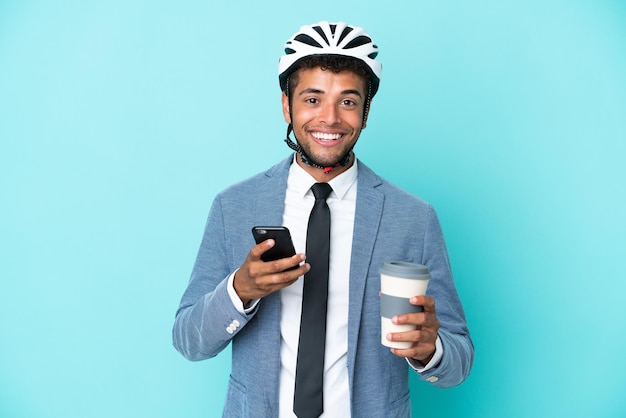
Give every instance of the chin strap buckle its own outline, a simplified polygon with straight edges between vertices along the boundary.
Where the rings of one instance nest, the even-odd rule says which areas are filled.
[[[324,173],[327,174],[331,172],[335,167],[338,167],[342,164],[338,163],[333,166],[327,166],[323,168]]]

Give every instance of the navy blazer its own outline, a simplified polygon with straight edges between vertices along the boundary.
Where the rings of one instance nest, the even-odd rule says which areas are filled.
[[[357,159],[358,176],[356,209],[350,273],[347,365],[353,417],[410,417],[410,404],[407,361],[396,356],[380,343],[380,268],[386,261],[407,261],[427,265],[432,276],[427,293],[435,299],[444,353],[439,365],[419,375],[421,379],[439,387],[448,387],[459,384],[469,375],[474,351],[462,306],[455,288],[444,240],[436,213],[429,204],[382,179]],[[232,342],[232,370],[223,415],[229,417],[277,417],[280,358],[280,294],[276,292],[262,299],[251,315],[240,314],[233,305],[227,292],[227,279],[242,263],[254,244],[250,228],[255,225],[281,225],[289,166],[293,160],[291,156],[267,171],[228,188],[216,197],[211,208],[201,244],[190,280],[177,312],[173,332],[174,347],[188,359],[196,361],[214,357]]]

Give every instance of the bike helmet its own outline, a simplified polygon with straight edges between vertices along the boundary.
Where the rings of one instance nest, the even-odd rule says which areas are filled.
[[[281,56],[279,62],[279,81],[282,92],[286,90],[289,76],[297,67],[298,62],[305,57],[316,55],[333,55],[353,57],[362,61],[366,65],[371,77],[371,99],[378,90],[383,65],[375,59],[378,53],[378,48],[374,43],[370,36],[366,34],[363,28],[350,25],[343,22],[330,23],[323,21],[315,24],[302,26],[285,44],[285,55]]]

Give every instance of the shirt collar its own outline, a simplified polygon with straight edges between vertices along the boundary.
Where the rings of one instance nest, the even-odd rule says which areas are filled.
[[[294,160],[290,167],[288,177],[288,185],[299,193],[302,198],[311,192],[311,186],[317,182],[313,177],[297,164],[296,158],[296,154],[294,154]],[[331,185],[333,192],[339,200],[343,199],[350,188],[355,182],[357,178],[358,169],[358,165],[356,162],[356,156],[355,161],[349,169],[334,178],[328,182]]]

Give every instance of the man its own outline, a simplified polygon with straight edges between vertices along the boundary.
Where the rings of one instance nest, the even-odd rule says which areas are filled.
[[[224,414],[229,417],[292,417],[315,416],[344,417],[410,417],[410,403],[407,369],[414,369],[422,379],[442,388],[460,384],[469,374],[473,359],[473,348],[463,311],[453,281],[443,236],[432,206],[388,183],[355,158],[353,148],[366,124],[370,104],[379,87],[381,66],[376,59],[378,48],[362,28],[339,23],[322,22],[301,28],[286,44],[279,66],[283,113],[288,126],[286,141],[296,153],[274,167],[219,194],[214,201],[192,275],[177,313],[173,332],[174,346],[190,361],[214,357],[232,341],[232,368]],[[310,188],[316,183],[327,183],[333,188],[326,200],[330,213],[330,260],[325,272],[328,277],[325,326],[323,345],[323,378],[318,379],[320,395],[304,395],[305,409],[301,409],[302,396],[296,394],[305,386],[297,380],[309,371],[298,367],[309,344],[298,344],[310,330],[304,323],[303,297],[313,280],[306,281],[320,263],[308,259],[316,248],[306,248],[307,222],[316,200]],[[381,344],[380,317],[380,268],[387,261],[405,261],[427,265],[431,274],[427,296],[411,297],[411,304],[423,306],[423,312],[399,315],[392,319],[396,324],[415,324],[418,330],[386,335],[390,341],[412,341],[410,349],[389,349]],[[254,225],[283,225],[289,227],[298,254],[272,262],[263,262],[260,256],[274,245],[273,239],[255,245],[250,230]],[[314,397],[324,405],[309,406]],[[293,130],[295,142],[288,137]]]

